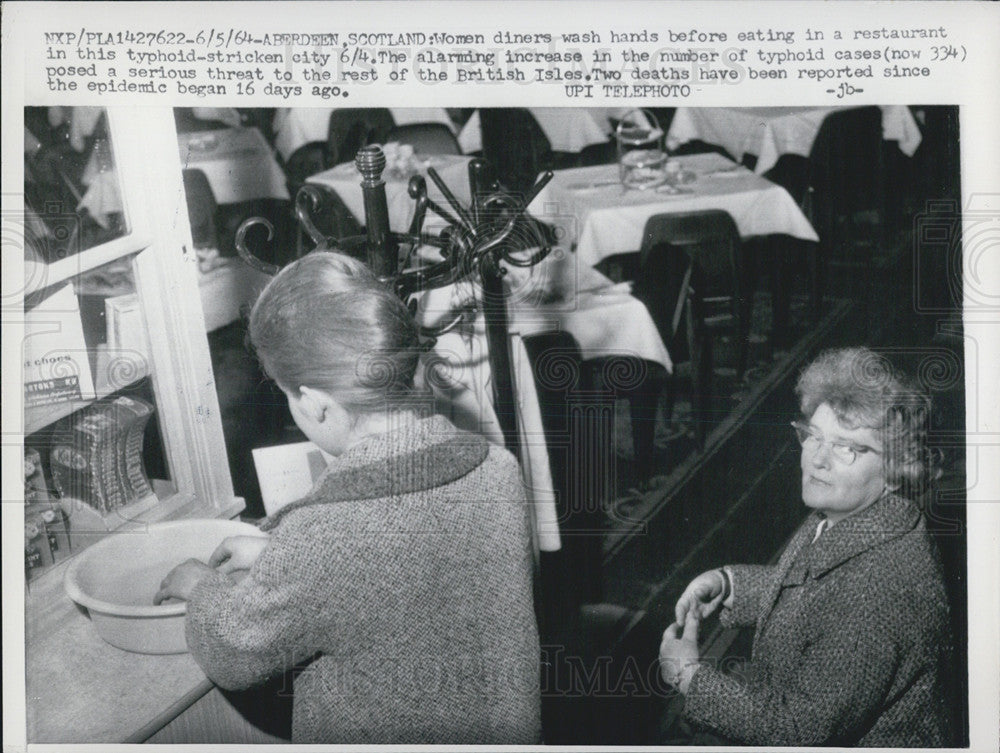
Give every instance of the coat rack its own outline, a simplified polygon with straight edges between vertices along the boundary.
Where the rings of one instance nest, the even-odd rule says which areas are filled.
[[[487,162],[475,157],[468,165],[471,205],[463,206],[432,166],[426,172],[450,207],[450,211],[428,197],[426,179],[420,174],[409,179],[408,194],[415,202],[414,216],[406,233],[390,231],[385,185],[382,176],[387,161],[381,147],[369,144],[358,151],[355,160],[364,201],[366,234],[342,238],[328,237],[318,229],[312,215],[321,209],[323,197],[318,187],[307,184],[301,188],[295,199],[296,218],[320,250],[338,250],[354,255],[364,253],[368,266],[406,302],[415,293],[478,278],[482,288],[482,305],[493,388],[494,408],[508,449],[520,456],[506,305],[503,284],[504,269],[501,262],[520,267],[532,267],[546,257],[552,248],[539,236],[538,249],[527,258],[514,255],[510,237],[526,217],[526,208],[553,176],[551,171],[543,173],[523,198],[508,193],[497,183]],[[237,231],[235,245],[241,257],[254,268],[273,276],[281,267],[257,259],[245,242],[250,227],[263,223],[271,241],[274,227],[265,219],[257,217],[246,220]],[[465,311],[454,311],[440,327],[421,327],[421,336],[433,339],[459,325]],[[448,223],[439,234],[427,234],[422,229],[429,210]],[[442,259],[425,263],[415,252],[421,247],[436,248]]]

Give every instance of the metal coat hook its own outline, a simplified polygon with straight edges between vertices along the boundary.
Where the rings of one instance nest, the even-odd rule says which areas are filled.
[[[240,257],[253,268],[265,274],[272,276],[281,270],[279,266],[261,260],[253,254],[246,243],[246,236],[250,229],[256,225],[263,225],[267,230],[266,242],[272,241],[275,235],[272,223],[265,218],[253,217],[242,222],[237,230],[235,237],[235,246]]]

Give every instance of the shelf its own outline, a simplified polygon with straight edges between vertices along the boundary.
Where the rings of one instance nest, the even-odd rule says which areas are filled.
[[[25,293],[25,298],[46,288],[52,287],[111,262],[134,253],[139,250],[150,245],[152,238],[144,234],[133,232],[128,235],[103,244],[93,249],[88,249],[49,264],[39,260],[25,263],[25,278],[29,285]],[[31,283],[37,280],[38,284],[33,287]]]

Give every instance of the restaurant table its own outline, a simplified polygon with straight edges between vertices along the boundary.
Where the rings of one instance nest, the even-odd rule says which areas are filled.
[[[722,147],[740,161],[746,154],[756,157],[755,173],[762,174],[773,168],[782,154],[791,154],[808,157],[821,125],[827,115],[839,109],[851,109],[832,107],[762,107],[740,108],[719,107],[701,108],[682,107],[677,109],[667,134],[667,147],[672,150],[689,141],[696,140]],[[909,109],[904,106],[882,106],[883,140],[898,142],[901,151],[910,157],[914,154],[922,139],[919,128]]]
[[[613,121],[621,120],[632,108],[545,108],[533,107],[527,109],[535,118],[554,151],[576,153],[589,146],[608,142],[613,133]],[[459,134],[458,140],[463,153],[473,153],[482,150],[482,139],[479,110],[475,110]]]
[[[177,134],[182,168],[199,170],[204,174],[218,204],[229,204],[262,198],[289,199],[285,176],[265,138],[257,128],[241,127]]]
[[[679,193],[664,193],[663,188],[640,190],[625,190],[619,180],[619,167],[613,164],[556,171],[554,177],[529,206],[529,212],[537,219],[555,226],[562,243],[571,245],[582,262],[592,266],[613,255],[639,251],[645,222],[655,214],[722,208],[732,216],[742,237],[782,234],[809,241],[818,241],[818,236],[798,206],[785,189],[718,154],[709,153],[675,158],[686,172],[693,174],[694,180],[678,187]]]
[[[557,551],[561,546],[554,490],[542,418],[531,367],[523,341],[525,337],[550,331],[566,331],[578,342],[584,360],[620,356],[661,364],[668,373],[672,371],[672,361],[645,306],[630,293],[629,284],[615,284],[591,267],[581,264],[575,255],[556,247],[540,264],[528,269],[509,266],[504,281],[507,299],[516,410],[520,437],[521,463],[533,511],[536,546],[541,551]],[[428,357],[436,359],[440,367],[433,382],[439,410],[461,428],[480,433],[499,445],[504,439],[493,409],[489,362],[482,312],[465,320],[461,326],[439,337]],[[417,320],[429,326],[447,320],[449,312],[482,295],[475,284],[467,282],[425,292],[418,297]]]
[[[381,176],[385,184],[390,226],[392,231],[402,232],[407,230],[415,208],[415,202],[407,193],[408,183],[412,173],[420,173],[426,177],[428,167],[433,167],[453,193],[467,207],[471,199],[468,175],[469,157],[454,155],[428,155],[414,161],[414,171],[398,172],[386,169]],[[363,226],[366,222],[360,174],[353,162],[347,162],[309,177],[306,182],[331,188],[339,197],[358,223]],[[454,214],[433,181],[427,178],[428,197]],[[428,210],[425,225],[427,232],[445,223],[432,212]]]
[[[275,148],[286,162],[297,149],[307,144],[317,142],[327,143],[330,115],[335,108],[279,108],[275,114],[273,124],[275,136]],[[426,107],[428,108],[389,108],[396,125],[404,125],[416,123],[443,123],[454,130],[454,126],[445,108]]]

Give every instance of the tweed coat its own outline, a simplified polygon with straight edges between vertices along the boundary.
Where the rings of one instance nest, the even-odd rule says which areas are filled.
[[[197,583],[188,603],[187,642],[196,660],[214,682],[226,689],[246,689],[294,666],[292,740],[298,743],[373,743],[530,744],[540,740],[539,644],[533,609],[532,584],[533,561],[526,504],[517,462],[507,451],[457,429],[441,417],[412,420],[391,433],[369,438],[334,460],[309,495],[267,518],[260,527],[271,532],[270,542],[243,580],[214,571]]]
[[[876,747],[939,747],[951,744],[946,688],[951,650],[947,600],[938,556],[919,509],[910,501],[890,493],[866,509],[839,522],[811,543],[821,516],[813,512],[801,526],[775,566],[732,566],[733,604],[719,616],[725,626],[755,626],[752,659],[739,677],[705,665],[694,673],[685,701],[684,715],[689,721],[742,744],[778,746],[821,745]]]

